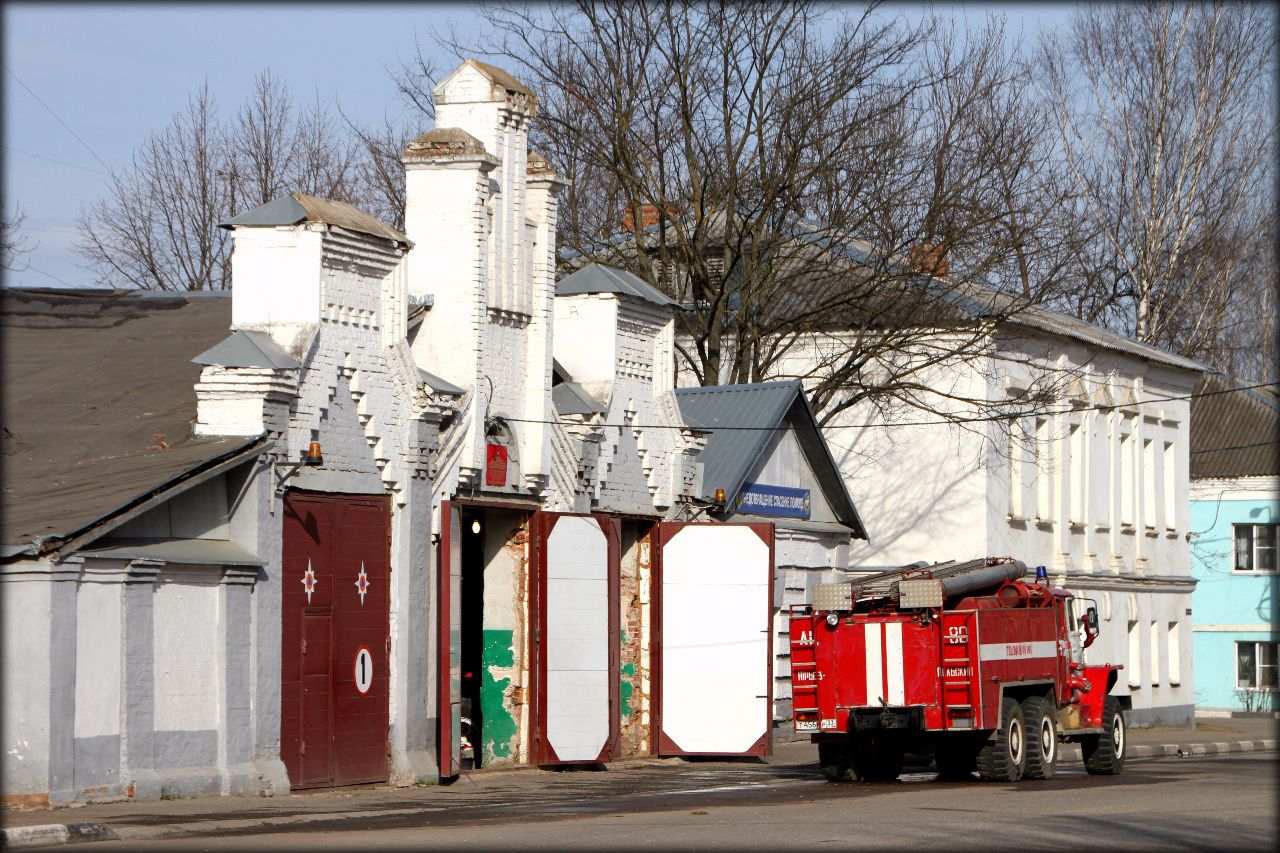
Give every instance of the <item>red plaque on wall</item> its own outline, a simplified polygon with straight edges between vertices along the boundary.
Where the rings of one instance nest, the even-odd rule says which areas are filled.
[[[494,444],[486,444],[485,484],[491,486],[505,486],[507,481],[507,474],[508,452],[506,446]]]

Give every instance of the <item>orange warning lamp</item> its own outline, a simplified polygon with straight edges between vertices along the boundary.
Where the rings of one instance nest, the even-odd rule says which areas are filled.
[[[316,441],[310,441],[304,460],[305,465],[309,467],[318,467],[323,465],[323,456],[320,442]]]

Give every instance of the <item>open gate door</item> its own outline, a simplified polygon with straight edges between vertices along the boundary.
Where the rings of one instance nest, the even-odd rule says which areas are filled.
[[[620,522],[606,516],[540,512],[535,515],[536,540],[534,581],[535,695],[532,762],[541,765],[606,762],[612,760],[620,734],[619,701],[619,599]]]
[[[438,662],[439,725],[438,746],[441,778],[453,778],[461,773],[461,533],[460,510],[448,500],[441,503],[438,569],[438,639],[440,652]]]
[[[654,582],[658,595],[655,630],[657,642],[655,724],[657,751],[660,755],[768,755],[771,751],[773,525],[765,523],[690,523],[664,522],[658,525],[659,557]]]

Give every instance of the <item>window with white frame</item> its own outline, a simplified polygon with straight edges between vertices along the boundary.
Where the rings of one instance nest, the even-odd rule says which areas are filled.
[[[1142,493],[1143,497],[1141,511],[1144,528],[1154,529],[1156,525],[1156,486],[1155,443],[1150,439],[1143,439],[1143,462],[1140,476],[1142,484]]]
[[[1031,513],[1034,494],[1036,470],[1035,445],[1036,438],[1031,429],[1029,422],[1025,420],[1011,420],[1009,425],[1008,446],[1009,472],[1009,515],[1015,518],[1026,518]]]
[[[1254,689],[1275,690],[1277,686],[1277,649],[1279,644],[1272,642],[1237,641],[1236,646],[1236,685],[1238,689]]]
[[[1136,688],[1141,685],[1141,668],[1139,620],[1129,620],[1127,636],[1128,642],[1128,651],[1126,670],[1128,676],[1129,687]]]
[[[1164,527],[1168,530],[1175,530],[1177,526],[1176,460],[1173,443],[1166,441],[1163,445],[1162,461],[1163,465],[1162,479]]]
[[[1069,427],[1068,449],[1070,454],[1068,491],[1069,495],[1069,520],[1072,524],[1083,525],[1086,521],[1086,483],[1085,432],[1082,424],[1074,423]]]
[[[1234,571],[1241,572],[1273,573],[1277,571],[1277,529],[1279,524],[1233,524],[1235,547]]]
[[[1137,475],[1137,459],[1135,450],[1136,444],[1132,431],[1132,418],[1126,417],[1122,419],[1120,438],[1120,464],[1117,472],[1120,488],[1120,521],[1122,525],[1132,526],[1135,522],[1136,509],[1135,486]]]
[[[1052,465],[1050,438],[1050,421],[1046,418],[1036,418],[1035,423],[1035,439],[1034,452],[1036,516],[1038,520],[1047,521],[1052,520],[1054,511]]]
[[[1159,624],[1156,620],[1149,623],[1149,640],[1148,647],[1150,652],[1149,663],[1149,667],[1150,681],[1152,685],[1159,685],[1160,680],[1159,656],[1158,651],[1160,647],[1159,642]]]
[[[1180,663],[1181,658],[1180,651],[1180,622],[1174,621],[1167,623],[1167,652],[1168,680],[1171,685],[1179,684],[1181,680]]]

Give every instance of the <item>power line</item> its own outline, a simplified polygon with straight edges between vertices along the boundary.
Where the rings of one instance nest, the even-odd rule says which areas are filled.
[[[890,429],[900,427],[945,425],[1007,421],[1032,414],[1059,415],[1087,411],[1106,412],[1154,403],[1196,399],[1263,388],[1280,386],[1280,382],[1265,382],[1246,386],[1163,397],[1154,397],[1129,403],[1089,405],[1062,409],[1034,409],[1021,414],[1011,413],[965,418],[946,418],[937,420],[884,423],[850,424],[819,426],[819,430],[856,429]],[[603,424],[599,426],[616,426],[620,428],[643,429],[693,430],[706,432],[729,431],[772,431],[786,428],[773,426],[706,426],[655,424]],[[505,421],[535,424],[561,424],[565,422],[502,416]]]
[[[57,164],[83,170],[106,177],[110,177],[110,174],[94,168],[68,162],[27,151],[11,146],[4,146],[7,150],[44,160]]]
[[[34,98],[76,139],[83,145],[106,170],[110,173],[110,168],[94,150],[46,103],[19,78],[8,66],[4,65],[5,70]]]
[[[39,273],[61,283],[69,288],[78,289],[82,289],[83,286],[68,282],[54,275],[33,266],[28,262],[22,271],[29,270]]]
[[[1273,447],[1280,446],[1280,440],[1268,441],[1214,448],[1193,449],[1189,452],[1192,454],[1197,454],[1247,449],[1262,447]]]

